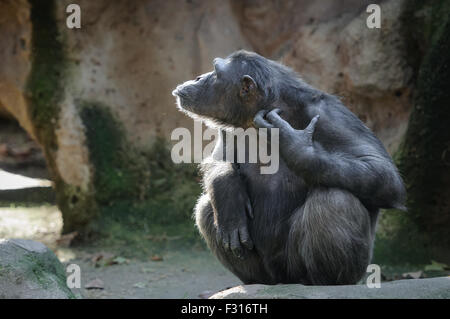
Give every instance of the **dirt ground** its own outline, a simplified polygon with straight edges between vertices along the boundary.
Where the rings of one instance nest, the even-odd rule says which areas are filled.
[[[36,240],[44,243],[51,248],[65,265],[76,264],[81,268],[81,289],[74,289],[74,293],[83,298],[201,298],[207,297],[212,293],[240,284],[239,280],[222,266],[211,254],[208,250],[200,247],[184,248],[172,248],[163,252],[157,256],[149,256],[148,261],[141,258],[123,258],[111,247],[105,250],[100,247],[85,247],[67,248],[64,237],[59,236],[62,225],[61,215],[56,206],[48,205],[28,207],[0,207],[0,238],[23,238]]]
[[[142,261],[132,260],[125,264],[108,266],[99,268],[93,267],[91,262],[77,258],[69,262],[79,264],[82,271],[82,278],[87,282],[100,278],[104,284],[104,289],[80,289],[81,297],[87,298],[205,298],[215,292],[240,284],[239,280],[229,272],[207,251],[193,251],[180,250],[167,252],[162,261]]]

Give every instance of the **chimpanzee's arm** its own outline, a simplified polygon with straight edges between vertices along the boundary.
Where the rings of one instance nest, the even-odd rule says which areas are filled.
[[[341,188],[349,191],[358,197],[362,202],[375,208],[397,208],[404,209],[405,192],[403,183],[392,161],[386,156],[377,151],[377,149],[366,140],[360,141],[358,136],[353,137],[356,142],[347,142],[345,147],[335,146],[333,152],[328,151],[321,145],[320,141],[312,141],[316,123],[320,121],[319,116],[314,117],[304,130],[296,130],[278,115],[279,110],[275,109],[267,114],[265,119],[262,112],[254,118],[258,127],[279,128],[280,139],[279,146],[280,154],[288,166],[295,172],[304,178],[307,184],[320,186]]]
[[[248,231],[247,221],[248,217],[253,218],[253,213],[252,208],[244,182],[239,173],[239,165],[216,158],[213,156],[202,163],[203,179],[203,186],[206,193],[210,196],[211,202],[214,212],[214,220],[217,227],[217,240],[226,249],[230,249],[238,257],[245,257],[245,253],[242,249],[243,246],[248,249],[253,249],[253,244]],[[216,150],[222,146],[222,140],[221,138],[216,146]]]

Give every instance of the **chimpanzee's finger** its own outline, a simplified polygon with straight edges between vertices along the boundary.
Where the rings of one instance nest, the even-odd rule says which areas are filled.
[[[237,229],[235,230],[233,230],[230,235],[230,246],[231,250],[236,257],[241,258],[242,258],[242,251],[239,239],[239,234]]]
[[[316,124],[320,116],[321,115],[316,115],[311,121],[307,127],[305,129],[306,132],[310,134],[312,134],[314,132]]]
[[[222,235],[222,245],[223,249],[228,250],[230,250],[230,241],[229,234],[227,232],[223,232]]]
[[[254,217],[253,210],[250,199],[248,197],[246,204],[246,210],[248,215],[252,220]]]
[[[273,125],[275,127],[279,128],[287,126],[291,127],[290,126],[290,124],[280,117],[279,114],[282,111],[279,109],[274,109],[267,114],[266,117]]]
[[[253,120],[254,123],[257,128],[273,128],[273,125],[267,121],[266,120],[264,117],[266,115],[267,111],[265,110],[260,110],[255,116]]]
[[[254,246],[249,234],[248,231],[247,227],[243,226],[239,228],[239,235],[240,241],[247,249],[252,250]]]

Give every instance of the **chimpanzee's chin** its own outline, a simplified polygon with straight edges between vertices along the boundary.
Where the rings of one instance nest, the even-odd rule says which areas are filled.
[[[188,105],[189,105],[184,97],[180,94],[177,93],[173,95],[176,96],[176,103],[179,109],[184,110],[188,110],[190,109]]]
[[[177,96],[177,106],[179,110],[183,112],[192,117],[197,114],[196,113],[195,110],[191,107],[190,103],[187,102],[183,97],[179,96]]]

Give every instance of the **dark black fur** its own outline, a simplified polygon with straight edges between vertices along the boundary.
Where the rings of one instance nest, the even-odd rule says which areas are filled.
[[[227,146],[223,136],[218,142],[211,161],[202,165],[204,193],[198,202],[195,211],[197,226],[213,252],[221,262],[245,283],[351,284],[357,282],[365,272],[371,258],[375,229],[379,208],[402,207],[405,197],[404,186],[395,166],[382,144],[366,126],[335,97],[315,89],[304,82],[292,71],[284,66],[253,53],[239,51],[224,59],[215,59],[215,70],[180,86],[172,93],[177,96],[180,108],[191,116],[205,119],[220,129],[252,126],[280,128],[280,151],[281,155],[279,171],[271,175],[261,175],[258,163],[233,164],[218,156],[218,150]]]

